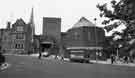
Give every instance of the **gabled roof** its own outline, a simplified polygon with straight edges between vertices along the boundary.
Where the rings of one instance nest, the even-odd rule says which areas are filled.
[[[26,24],[22,18],[19,19],[18,18],[14,24],[19,25],[25,25]]]
[[[73,28],[80,27],[88,26],[89,27],[94,27],[96,25],[94,24],[88,20],[84,17],[83,17],[75,24],[74,24]]]

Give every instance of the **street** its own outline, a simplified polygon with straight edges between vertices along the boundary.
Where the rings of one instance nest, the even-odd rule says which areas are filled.
[[[7,56],[6,57],[6,61],[11,65],[8,68],[0,72],[0,78],[134,78],[135,76],[135,68],[133,67],[121,66],[117,66],[109,64],[110,65],[102,64],[88,64],[74,63],[64,62],[57,60],[49,59],[45,59],[39,60],[39,59],[35,57],[25,56],[17,56],[9,55]]]

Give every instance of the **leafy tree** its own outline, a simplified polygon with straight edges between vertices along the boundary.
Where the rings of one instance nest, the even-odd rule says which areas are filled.
[[[125,28],[127,29],[123,30],[123,34],[120,34],[125,36],[123,37],[131,35],[132,37],[133,33],[134,28],[135,30],[134,24],[135,26],[135,8],[134,3],[135,5],[135,0],[121,0],[119,1],[113,0],[109,3],[111,4],[111,8],[108,9],[107,7],[107,3],[101,5],[99,4],[98,3],[97,7],[100,11],[100,17],[104,17],[108,19],[106,19],[101,23],[106,26],[104,27],[106,30],[108,32],[114,29],[115,28],[120,27],[118,26],[124,25],[127,27]]]
[[[129,41],[135,38],[135,7],[134,3],[135,5],[135,0],[121,0],[117,1],[119,0],[115,1],[117,0],[112,0],[110,3],[111,8],[108,8],[108,4],[106,3],[102,4],[98,4],[97,7],[100,11],[100,17],[103,18],[104,16],[105,20],[101,23],[106,26],[103,28],[108,32],[113,30],[114,29],[123,25],[126,27],[122,32],[119,32],[117,31],[112,34],[112,41],[114,41],[113,44],[114,47],[117,43],[117,48],[119,44],[122,44],[123,47],[127,48],[128,44]],[[120,36],[120,39],[114,40],[113,40],[115,36]]]

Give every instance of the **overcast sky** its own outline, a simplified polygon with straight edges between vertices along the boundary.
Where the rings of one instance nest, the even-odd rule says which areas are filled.
[[[34,7],[34,18],[36,29],[36,34],[41,34],[42,32],[42,18],[45,17],[58,17],[62,18],[62,31],[65,31],[73,26],[82,16],[86,17],[86,18],[94,23],[93,19],[96,17],[97,19],[98,17],[97,24],[99,26],[101,26],[101,18],[99,18],[99,11],[96,7],[97,4],[99,3],[103,4],[102,3],[108,2],[111,0],[0,0],[0,10],[1,8],[0,17],[0,28],[6,27],[6,22],[8,21],[12,21],[13,24],[17,18],[23,18],[25,22],[28,22],[30,18],[31,10],[32,7]]]

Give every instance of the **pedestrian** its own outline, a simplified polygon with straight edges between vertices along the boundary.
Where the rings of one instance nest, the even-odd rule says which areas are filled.
[[[55,54],[55,59],[58,59],[58,54]]]
[[[113,64],[115,59],[114,60],[114,55],[112,53],[111,58],[111,64]]]
[[[62,54],[61,59],[61,61],[64,61],[64,56]]]
[[[125,56],[124,61],[124,62],[128,64],[128,56]]]
[[[0,52],[0,67],[5,61],[5,56],[1,54],[3,53]]]
[[[42,53],[40,51],[39,54],[38,58],[41,59]]]

